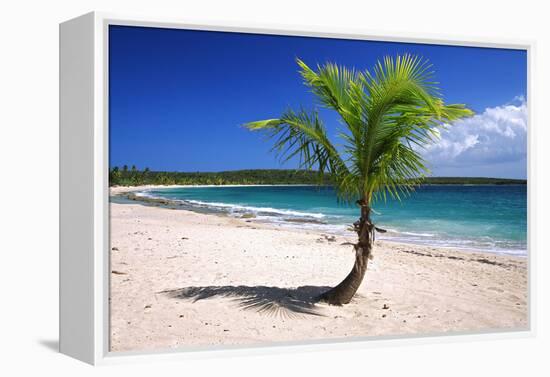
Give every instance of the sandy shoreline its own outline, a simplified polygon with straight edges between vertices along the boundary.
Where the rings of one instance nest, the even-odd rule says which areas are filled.
[[[248,184],[244,185],[236,184],[228,184],[226,185],[150,185],[128,186],[113,186],[109,187],[110,193],[111,195],[115,195],[132,192],[155,189],[170,188],[182,188],[215,187],[265,187],[282,186],[275,184]],[[318,185],[300,184],[287,184],[283,186],[316,186]]]
[[[297,231],[249,222],[245,220],[137,204],[111,204],[111,350],[116,351],[145,350],[202,345],[251,345],[269,342],[333,339],[355,337],[517,329],[527,327],[527,258],[377,241],[366,278],[353,302],[343,307],[314,304],[310,298],[338,282],[349,272],[353,262],[352,248],[341,244],[349,239],[340,236],[333,241],[315,231]],[[112,194],[144,188],[111,188]]]
[[[317,186],[315,185],[271,185],[266,185],[167,185],[151,185],[129,186],[110,186],[109,191],[110,196],[119,196],[140,202],[143,204],[148,204],[164,206],[174,208],[196,211],[196,208],[181,208],[181,203],[176,203],[168,199],[136,195],[132,195],[140,192],[159,189],[190,188],[219,187],[241,187],[286,186]],[[441,249],[466,252],[483,253],[510,255],[522,257],[528,256],[525,249],[525,253],[514,250],[491,249],[487,250],[480,248],[474,248],[466,246],[450,245],[439,244],[434,247]],[[431,245],[413,240],[401,239],[394,239],[383,234],[380,238],[386,242],[410,245],[414,247],[418,246],[422,247]],[[317,232],[324,232],[331,235],[344,236],[341,229],[319,228]],[[275,226],[273,223],[266,221],[253,221],[259,225],[263,223],[268,225]],[[199,212],[204,213],[204,210]],[[215,211],[209,213],[216,213]]]

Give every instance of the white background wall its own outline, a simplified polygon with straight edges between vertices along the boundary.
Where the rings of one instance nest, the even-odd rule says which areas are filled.
[[[548,373],[549,339],[549,246],[544,233],[548,232],[548,200],[544,187],[549,187],[547,170],[549,133],[550,41],[549,12],[543,8],[544,1],[406,1],[359,1],[343,0],[321,1],[276,0],[262,1],[110,0],[52,1],[6,0],[1,3],[0,108],[0,214],[1,218],[0,243],[0,338],[1,355],[0,369],[13,370],[8,375],[22,375],[27,372],[82,376],[99,374],[149,376],[176,374],[181,376],[227,374],[279,376],[283,373],[306,376],[356,374],[367,375],[433,375],[458,376],[481,375],[516,376]],[[534,338],[513,340],[491,340],[363,349],[348,351],[320,352],[201,360],[155,364],[92,368],[54,352],[57,340],[58,238],[58,23],[91,10],[99,10],[174,17],[192,21],[249,21],[282,24],[361,28],[380,31],[424,33],[428,36],[471,36],[537,39],[532,97],[528,100],[536,107],[532,123],[535,127],[537,172],[529,184],[536,184],[537,236],[538,251],[536,270],[538,335]]]

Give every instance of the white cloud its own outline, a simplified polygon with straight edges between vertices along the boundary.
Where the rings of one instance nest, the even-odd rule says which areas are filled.
[[[440,131],[440,137],[422,153],[432,168],[449,166],[450,167],[469,167],[524,160],[527,154],[527,106],[524,96],[518,96],[510,103],[504,105],[486,109],[483,113],[477,114],[472,117],[460,120],[451,125],[447,129]]]

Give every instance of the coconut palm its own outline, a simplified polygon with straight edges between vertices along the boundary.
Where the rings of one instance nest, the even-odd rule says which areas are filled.
[[[317,111],[288,110],[279,118],[252,122],[245,125],[249,130],[262,131],[274,140],[274,149],[284,161],[299,156],[302,168],[317,170],[321,179],[325,173],[330,173],[339,201],[356,204],[360,207],[360,218],[352,226],[359,238],[353,245],[355,250],[355,262],[351,271],[341,283],[321,295],[320,300],[336,305],[348,304],[359,287],[365,275],[374,240],[375,231],[381,231],[371,222],[371,207],[378,200],[386,200],[387,195],[399,200],[415,188],[429,172],[420,150],[437,138],[439,128],[445,127],[452,121],[473,114],[462,104],[445,105],[434,81],[431,65],[421,58],[408,55],[387,57],[380,61],[370,70],[360,71],[329,63],[319,66],[314,71],[301,60],[297,60],[305,85],[310,88],[323,106],[337,112],[343,126],[339,132],[341,144],[337,146],[329,138]]]

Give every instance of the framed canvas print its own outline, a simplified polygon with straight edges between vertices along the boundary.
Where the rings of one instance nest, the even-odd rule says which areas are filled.
[[[529,266],[534,254],[529,241],[529,63],[532,46],[527,42],[438,40],[352,31],[265,29],[236,25],[196,25],[168,21],[91,13],[60,24],[60,351],[92,364],[152,357],[179,357],[200,352],[255,352],[266,347],[324,347],[351,344],[369,345],[437,337],[524,336],[532,331]]]

